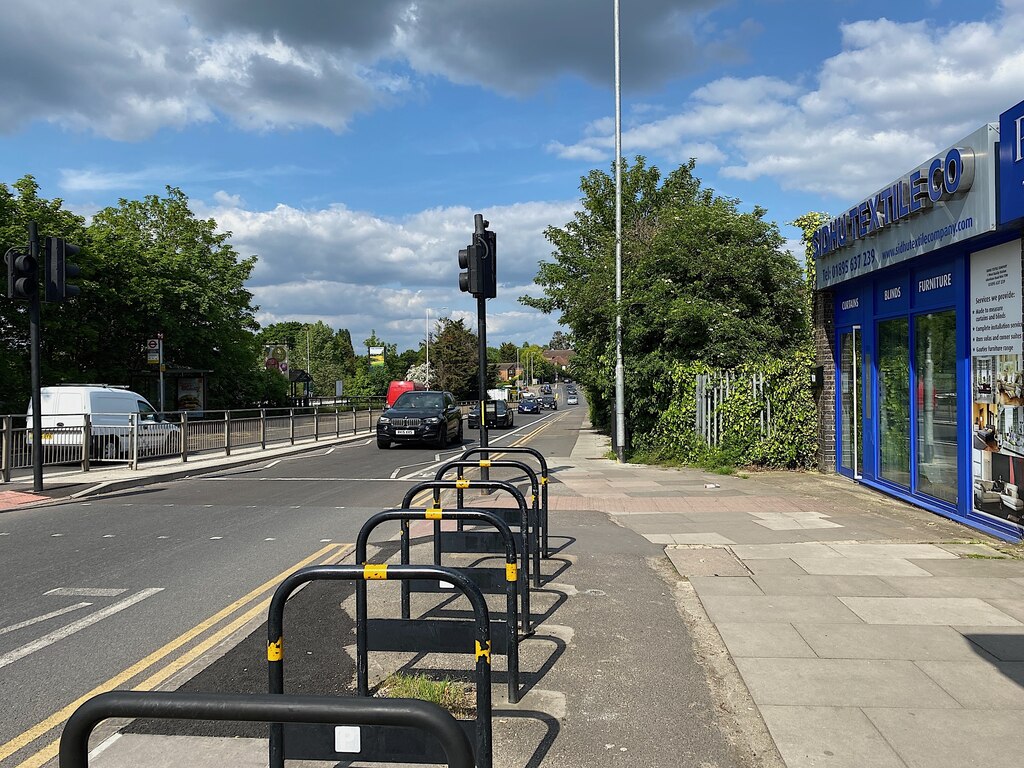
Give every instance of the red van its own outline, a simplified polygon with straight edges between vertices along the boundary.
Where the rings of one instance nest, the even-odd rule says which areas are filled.
[[[386,399],[386,407],[391,408],[399,396],[405,392],[415,390],[424,390],[427,388],[422,383],[409,380],[403,381],[391,381],[389,384]]]

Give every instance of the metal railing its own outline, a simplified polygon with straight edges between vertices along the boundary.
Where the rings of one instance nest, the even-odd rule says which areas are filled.
[[[167,413],[155,418],[141,418],[134,414],[64,414],[44,417],[41,447],[44,466],[79,464],[85,472],[95,463],[128,465],[136,469],[141,458],[179,458],[183,462],[194,456],[213,453],[231,454],[233,450],[296,443],[372,432],[384,404],[381,399],[343,405],[335,404],[298,408],[273,408],[206,411],[200,416],[184,411]],[[0,476],[3,482],[10,482],[12,471],[32,467],[32,431],[26,415],[0,415]]]
[[[738,375],[731,371],[717,371],[712,373],[696,375],[696,399],[695,431],[702,436],[709,446],[720,446],[726,427],[724,416],[721,407],[737,391],[739,379]],[[770,395],[766,390],[764,374],[759,372],[750,376],[745,383],[749,385],[744,391],[744,396],[752,398],[758,410],[759,435],[771,437],[772,431],[772,405]]]

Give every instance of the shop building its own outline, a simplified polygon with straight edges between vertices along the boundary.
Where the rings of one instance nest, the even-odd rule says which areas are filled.
[[[818,363],[823,369],[818,392],[821,466],[898,498],[1008,540],[1024,538],[1024,364],[1022,342],[1022,228],[1024,224],[1024,106],[1023,102],[929,159],[823,225],[813,237],[816,280],[814,315]]]

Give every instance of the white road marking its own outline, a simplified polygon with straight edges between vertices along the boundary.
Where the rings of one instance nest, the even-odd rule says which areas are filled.
[[[147,588],[124,599],[45,635],[6,654],[0,656],[0,669],[70,636],[151,596],[160,592],[164,588]]]
[[[334,452],[335,448],[336,447],[332,447],[328,449],[323,455],[329,455]]]
[[[275,466],[280,463],[281,460],[275,460],[268,463],[268,464],[263,467],[263,469],[269,469]]]
[[[70,612],[93,604],[89,602],[82,602],[27,620],[0,629],[0,635],[8,633]]]
[[[224,538],[221,536],[214,536],[210,537],[210,540],[221,540]]]
[[[88,754],[88,760],[91,761],[106,750],[121,738],[121,732],[115,733],[105,740]]]
[[[170,537],[166,536],[159,536],[156,538],[161,539],[167,539]]]
[[[268,537],[270,538],[266,538],[263,540],[269,542],[272,541],[276,541],[276,538],[272,537]]]
[[[11,534],[8,532],[0,532],[0,536],[8,536]]]
[[[63,587],[51,589],[43,594],[49,596],[76,597],[115,597],[127,591],[125,588],[72,588]]]
[[[55,533],[50,535],[52,536],[50,537],[62,537],[65,535],[62,533]]]
[[[101,537],[106,538],[113,538],[117,536],[113,534],[112,534],[106,534]]]
[[[321,539],[320,542],[323,543],[329,543],[333,540],[328,538],[329,539]]]

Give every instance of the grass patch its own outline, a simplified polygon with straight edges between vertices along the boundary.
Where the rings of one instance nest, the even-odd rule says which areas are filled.
[[[437,704],[458,718],[467,718],[475,716],[475,704],[471,694],[471,687],[466,683],[450,679],[434,680],[423,674],[412,675],[401,673],[395,673],[386,678],[378,687],[375,695],[382,698],[408,698],[428,701]]]
[[[995,555],[988,555],[977,553],[967,553],[961,555],[962,558],[971,559],[987,560],[988,559],[996,560],[1009,559],[1005,556]]]

